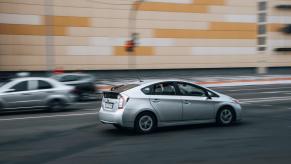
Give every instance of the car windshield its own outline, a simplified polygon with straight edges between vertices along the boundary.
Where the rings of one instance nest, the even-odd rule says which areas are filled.
[[[50,77],[58,81],[60,80],[62,76],[60,75],[54,75]]]
[[[1,87],[8,83],[12,81],[12,79],[7,79],[9,80],[1,80],[0,83],[0,87]]]
[[[120,93],[133,88],[139,86],[139,84],[130,84],[126,85],[122,85],[116,86],[111,88],[111,91],[115,92]]]

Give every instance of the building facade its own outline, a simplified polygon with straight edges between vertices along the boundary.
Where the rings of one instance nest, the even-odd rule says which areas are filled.
[[[138,7],[134,4],[134,0],[10,0],[0,0],[0,71],[42,71],[55,69],[74,70],[109,70],[132,69],[164,69],[187,68],[229,68],[240,67],[244,68],[255,67],[282,67],[291,66],[291,55],[290,51],[291,43],[291,37],[288,24],[291,24],[291,0],[144,0]],[[132,31],[138,33],[137,46],[134,53],[126,52],[124,46]],[[137,11],[131,10],[135,6]]]

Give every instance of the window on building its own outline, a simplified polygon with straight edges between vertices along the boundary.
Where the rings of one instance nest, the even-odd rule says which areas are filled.
[[[258,32],[259,36],[261,33],[262,35],[266,34],[267,30],[266,32],[266,24],[260,24],[258,27]]]
[[[258,2],[258,28],[257,35],[258,33],[257,41],[258,51],[266,51],[267,49],[266,44],[267,46],[267,1],[262,1]]]
[[[258,37],[258,43],[257,43],[259,46],[266,45],[266,37]]]
[[[266,1],[262,1],[261,3],[260,1],[258,7],[259,11],[265,11],[267,8],[267,2]]]

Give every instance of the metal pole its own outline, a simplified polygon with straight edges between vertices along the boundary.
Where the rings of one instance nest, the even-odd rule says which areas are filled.
[[[54,68],[54,57],[55,53],[54,44],[54,27],[53,23],[54,7],[54,0],[45,0],[45,7],[46,23],[45,21],[46,27],[46,61],[47,73],[50,74]]]
[[[138,0],[133,3],[133,4],[129,14],[129,26],[128,24],[129,32],[128,30],[129,34],[128,33],[129,38],[133,38],[134,35],[137,35],[136,30],[136,23],[137,11],[141,3],[145,1],[143,0]],[[138,70],[137,72],[136,63],[136,55],[135,50],[131,52],[128,52],[128,59],[129,69],[136,70],[137,78],[138,78],[140,82],[141,80]]]

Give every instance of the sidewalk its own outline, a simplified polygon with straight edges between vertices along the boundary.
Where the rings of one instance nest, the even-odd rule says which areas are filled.
[[[261,76],[228,76],[224,77],[220,76],[204,77],[186,77],[180,79],[185,80],[207,87],[220,87],[237,86],[258,85],[282,84],[291,84],[291,75],[265,75]],[[126,84],[136,82],[138,81],[135,79],[123,79],[125,80],[115,81],[100,81],[97,85],[96,83],[96,87],[99,92],[106,91],[110,90],[113,86]],[[146,79],[149,80],[159,80],[161,79],[156,79],[152,78],[154,79]],[[168,78],[164,78],[165,80]]]

